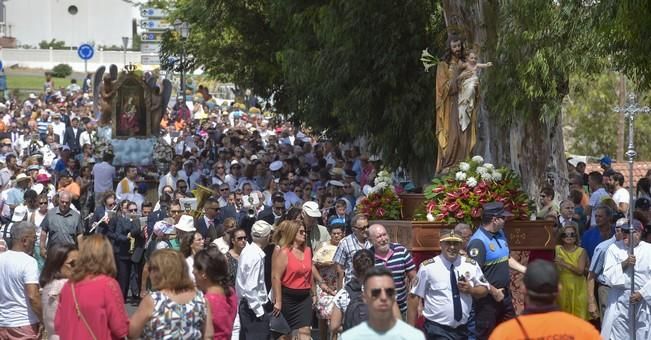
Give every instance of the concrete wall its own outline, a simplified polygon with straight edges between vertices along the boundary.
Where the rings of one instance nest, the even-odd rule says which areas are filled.
[[[0,49],[0,59],[6,69],[16,65],[21,67],[32,68],[51,69],[56,65],[62,63],[68,64],[72,67],[74,71],[80,72],[84,71],[84,61],[79,58],[76,50],[52,50],[30,49]],[[99,66],[104,65],[116,64],[121,70],[124,65],[124,53],[121,51],[108,51],[96,50],[93,58],[88,61],[88,71],[95,71]],[[140,64],[141,58],[141,52],[135,52],[127,51],[126,59],[127,63]]]
[[[66,46],[77,46],[83,43],[93,42],[97,45],[112,46],[122,46],[122,37],[132,37],[132,20],[134,16],[133,5],[121,0],[9,0],[5,3],[6,11],[7,25],[11,27],[11,33],[17,40],[18,45],[25,45],[38,46],[38,43],[44,40],[49,41],[53,39],[66,42]],[[71,14],[68,10],[70,6],[76,6],[77,14]]]

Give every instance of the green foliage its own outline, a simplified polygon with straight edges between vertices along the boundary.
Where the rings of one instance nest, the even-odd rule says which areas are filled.
[[[51,41],[42,40],[39,44],[39,48],[42,49],[50,49],[48,48],[57,49],[66,49],[66,46],[64,41],[57,41],[56,39],[52,39]]]
[[[619,80],[619,74],[614,72],[604,72],[600,74],[590,77],[583,75],[573,76],[570,80],[570,92],[563,104],[563,124],[567,151],[573,154],[599,157],[604,154],[614,156],[617,150],[617,131],[619,127],[619,114],[612,111],[620,103],[617,91]],[[651,160],[651,115],[638,115],[635,121],[634,136],[638,159],[645,160]],[[628,141],[628,125],[625,125],[625,141]],[[624,149],[628,145],[625,142]]]
[[[54,66],[51,72],[50,72],[53,77],[60,78],[64,78],[70,76],[72,73],[72,67],[67,64],[59,64],[55,66]]]

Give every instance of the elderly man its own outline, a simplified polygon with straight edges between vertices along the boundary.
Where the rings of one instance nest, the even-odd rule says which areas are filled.
[[[367,216],[362,214],[358,214],[353,217],[351,221],[353,233],[343,238],[338,245],[332,261],[337,265],[337,289],[343,288],[353,277],[353,265],[352,260],[355,253],[362,249],[369,249],[372,245],[368,239],[368,231],[369,225]]]
[[[39,292],[39,275],[37,262],[31,255],[33,251],[36,238],[36,229],[33,223],[24,221],[14,225],[11,231],[13,240],[11,250],[0,253],[0,276],[3,282],[0,286],[0,339],[37,339],[39,332],[39,321],[42,317],[41,299]]]
[[[71,195],[65,191],[59,192],[59,204],[57,207],[50,209],[41,224],[40,250],[48,249],[55,244],[78,244],[84,231],[80,213],[71,209]],[[45,258],[48,251],[43,251],[41,255]],[[47,248],[46,246],[47,239]]]
[[[616,223],[614,236],[598,244],[595,249],[589,265],[589,270],[587,278],[588,311],[593,319],[598,319],[603,320],[604,313],[607,306],[607,298],[610,287],[606,284],[606,280],[603,274],[604,268],[605,254],[608,248],[617,241],[622,239],[621,225],[628,223],[627,219],[623,218]],[[597,295],[595,298],[595,285]]]
[[[481,270],[475,261],[460,255],[463,243],[462,236],[451,230],[441,230],[440,235],[441,254],[422,263],[419,269],[418,274],[410,293],[409,304],[408,322],[414,326],[421,302],[424,302],[425,331],[428,339],[468,339],[467,322],[472,308],[473,298],[482,298],[488,294],[488,284]]]
[[[265,256],[263,249],[269,244],[273,226],[264,221],[258,221],[253,225],[251,234],[253,242],[246,246],[243,250],[240,256],[236,277],[236,287],[237,293],[240,298],[239,310],[240,324],[240,339],[253,340],[269,339],[270,334],[269,320],[270,321],[272,307],[269,301],[267,291],[265,287],[265,272],[264,268]]]
[[[459,251],[459,255],[463,256],[467,256],[466,249],[468,242],[472,236],[473,234],[472,228],[467,224],[463,223],[459,223],[455,226],[454,230],[455,234],[459,235],[461,237],[462,241],[461,247],[460,247]]]
[[[606,284],[610,286],[608,294],[607,307],[602,325],[601,333],[602,339],[627,339],[630,335],[629,322],[630,308],[634,308],[634,314],[636,318],[636,339],[651,339],[651,290],[651,244],[641,240],[641,235],[645,227],[637,220],[633,220],[633,223],[628,223],[621,226],[622,240],[616,242],[608,247],[605,257],[604,274]],[[631,270],[634,270],[634,288],[631,294]],[[631,241],[633,245],[633,254],[628,254]]]
[[[476,324],[470,331],[478,339],[487,339],[490,333],[496,325],[515,316],[515,314],[509,289],[510,281],[510,268],[524,274],[526,268],[511,257],[506,236],[503,230],[506,218],[513,215],[506,210],[501,202],[492,202],[483,205],[482,224],[474,234],[468,244],[468,255],[479,264],[489,284],[489,295],[474,301],[473,313]]]
[[[362,297],[368,308],[368,320],[342,333],[342,340],[371,339],[396,339],[425,340],[423,333],[404,322],[396,318],[393,313],[393,307],[395,303],[396,289],[391,271],[382,267],[375,267],[367,271],[364,278],[363,293]]]
[[[390,270],[395,284],[396,292],[396,298],[402,314],[406,316],[407,308],[407,295],[408,291],[407,287],[411,285],[416,277],[417,271],[411,255],[405,247],[397,243],[392,243],[384,226],[380,224],[375,224],[370,226],[369,231],[369,238],[372,244],[371,250],[375,255],[375,262],[376,266],[383,266]]]
[[[307,239],[307,245],[311,247],[313,252],[317,252],[323,244],[323,242],[330,241],[330,235],[326,227],[322,226],[318,222],[322,216],[317,203],[312,201],[308,201],[303,204],[302,209],[302,218],[306,229],[306,233],[310,236]]]

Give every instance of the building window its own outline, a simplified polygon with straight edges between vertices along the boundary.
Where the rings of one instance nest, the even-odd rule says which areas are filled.
[[[68,13],[72,15],[76,15],[78,12],[78,7],[74,5],[72,5],[68,7]]]

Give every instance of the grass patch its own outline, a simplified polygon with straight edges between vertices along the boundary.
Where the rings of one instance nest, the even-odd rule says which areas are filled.
[[[34,90],[39,92],[43,92],[43,85],[45,82],[45,77],[40,75],[22,75],[10,74],[6,76],[9,90],[17,89],[21,89]],[[67,87],[70,83],[70,77],[66,78],[54,78],[54,83],[56,88]]]

